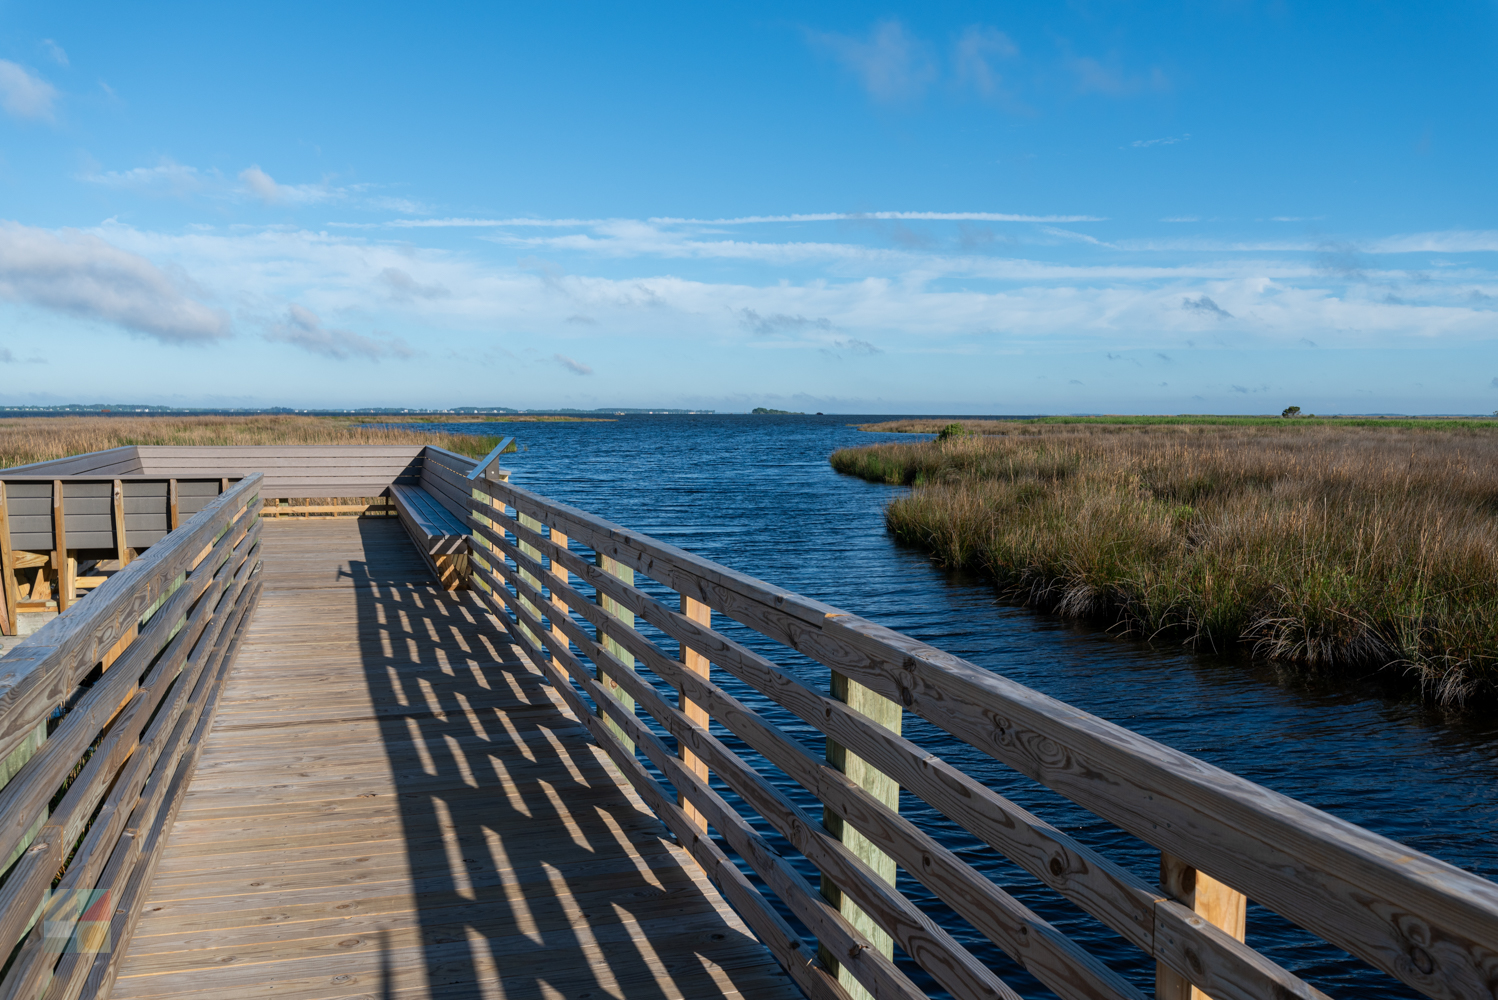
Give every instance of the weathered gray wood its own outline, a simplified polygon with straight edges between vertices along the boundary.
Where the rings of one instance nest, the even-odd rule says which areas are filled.
[[[676,589],[691,593],[721,612],[844,673],[1129,831],[1221,877],[1251,897],[1435,998],[1467,996],[1498,976],[1498,886],[1071,708],[928,646],[816,601],[776,588],[508,484],[490,483],[485,487],[505,502]],[[1419,926],[1403,924],[1403,913],[1421,914]]]
[[[156,546],[94,591],[85,604],[55,619],[13,649],[0,662],[0,758],[21,742],[52,709],[66,698],[80,678],[137,623],[146,610],[170,588],[178,575],[191,568],[220,527],[217,511],[233,512],[256,495],[258,476],[243,481],[204,511],[179,534]]]
[[[189,575],[184,584],[172,594],[114,666],[101,677],[52,734],[48,740],[0,792],[0,857],[8,857],[28,836],[38,816],[43,815],[49,801],[97,733],[136,688],[147,667],[162,649],[167,647],[187,611],[213,586],[213,574],[226,559],[239,566],[258,534],[260,524],[251,507],[239,519],[240,530],[229,530],[203,561],[206,573]],[[186,646],[179,642],[176,653],[165,661],[173,672],[186,654]],[[242,547],[239,560],[232,560],[237,542]]]
[[[149,830],[166,782],[177,769],[182,722],[190,729],[197,721],[196,711],[181,719],[173,707],[165,707],[152,723],[153,734],[130,758],[130,765],[110,790],[110,795],[49,898],[32,933],[0,987],[0,997],[30,996],[47,983],[50,971],[67,949],[74,986],[80,980],[90,956],[101,942],[65,932],[82,918],[102,898],[108,911],[122,881],[135,863],[142,820]],[[166,683],[174,680],[190,646],[194,657],[177,687],[175,702],[182,704],[181,693],[198,692],[205,662],[211,677],[226,647],[225,625],[231,628],[249,603],[238,601],[253,564],[247,561],[237,567],[231,558],[202,597],[203,613],[173,641],[181,651],[156,666],[154,681],[137,696],[138,708],[128,717],[116,745],[128,750]],[[52,831],[48,856],[76,842],[76,828],[109,784],[113,769],[99,769],[90,774],[91,785],[81,790],[76,814],[51,820],[42,832]],[[56,867],[43,869],[32,899],[39,899]],[[34,905],[6,907],[4,918],[35,911]],[[54,979],[47,995],[71,995]],[[175,725],[173,740],[165,738],[167,730]]]
[[[259,590],[258,585],[231,609],[228,625],[214,644],[211,664],[197,683],[201,693],[192,726],[183,728],[192,734],[184,744],[174,740],[170,753],[161,754],[151,782],[161,781],[162,792],[153,795],[150,782],[93,894],[114,902],[108,939],[98,934],[91,943],[75,932],[69,951],[63,955],[47,997],[74,1000],[88,990],[88,980],[102,981],[119,962],[132,935],[140,907],[139,888],[149,884],[196,767],[207,731],[211,728],[225,677],[232,668],[243,622],[253,611]]]
[[[104,998],[109,995],[122,958],[126,953],[137,924],[145,888],[150,884],[173,822],[193,773],[206,733],[212,726],[225,679],[232,669],[242,643],[245,630],[259,602],[262,584],[257,582],[237,612],[237,619],[223,633],[230,638],[227,647],[216,644],[214,652],[215,661],[201,676],[192,698],[192,709],[179,718],[170,745],[178,763],[173,778],[179,793],[171,797],[170,812],[152,824],[149,840],[142,851],[145,861],[137,860],[117,900],[110,923],[112,949],[94,955],[82,983],[70,976],[78,987],[69,993],[70,997]],[[191,733],[187,747],[180,744],[182,733]]]
[[[435,593],[396,524],[325,520],[274,522],[265,526],[265,595],[152,887],[143,893],[142,913],[115,987],[115,997],[214,996],[261,993],[305,999],[368,995],[417,996],[437,968],[444,995],[531,994],[515,978],[534,975],[571,997],[595,971],[606,993],[674,998],[726,995],[788,1000],[795,988],[634,793],[534,668],[470,595]],[[476,929],[472,960],[499,964],[467,982],[468,943],[434,937],[427,923],[446,912]],[[432,815],[438,797],[443,836],[406,818]],[[454,847],[479,863],[452,867]],[[433,756],[419,760],[423,740]]]
[[[849,1000],[848,995],[831,975],[808,953],[799,937],[706,835],[707,823],[695,824],[684,810],[672,802],[624,744],[642,740],[653,760],[666,753],[655,736],[647,730],[619,703],[609,701],[609,697],[574,657],[564,668],[548,661],[541,647],[525,640],[523,646],[536,664],[549,675],[578,718],[585,721],[595,737],[636,790],[735,905],[783,967],[810,996],[830,1000]],[[725,818],[731,811],[720,798],[712,814],[725,827],[732,827],[731,843],[742,843],[748,824],[734,814],[734,823]],[[578,677],[588,693],[611,710],[595,716],[577,697],[569,682],[569,674]],[[715,795],[700,778],[693,799]],[[803,905],[792,908],[801,911],[813,895],[809,886],[801,882]],[[899,974],[889,965],[882,982],[895,982]],[[773,880],[785,887],[785,879]],[[492,602],[492,591],[484,594]]]
[[[627,767],[634,758],[607,727],[609,720],[642,745],[679,789],[689,789],[693,803],[748,865],[820,940],[833,941],[862,982],[875,988],[880,996],[912,1000],[926,996],[886,958],[868,946],[868,942],[817,894],[816,890],[738,814],[694,775],[679,773],[679,766],[638,719],[607,695],[589,670],[560,645],[552,647],[552,654],[567,671],[566,675],[547,659],[543,649],[529,646],[525,637],[512,632],[533,663],[553,674],[553,685],[567,699],[575,714],[586,722],[598,742],[626,775],[643,773],[639,766]],[[505,607],[520,615],[518,600],[495,578],[493,588],[481,592],[503,621]],[[596,716],[584,706],[568,682],[568,675],[590,695],[605,714]],[[832,976],[825,980],[840,990]]]
[[[5,475],[32,475],[52,477],[63,475],[72,476],[79,475],[125,473],[139,473],[141,469],[137,446],[122,446],[116,448],[58,459],[11,467],[3,471]]]
[[[1015,993],[908,900],[890,886],[841,843],[822,830],[819,823],[704,730],[694,726],[650,686],[569,621],[559,622],[585,655],[679,739],[691,740],[692,748],[745,801],[818,868],[835,879],[844,891],[894,937],[905,951],[955,997],[1018,997]],[[516,572],[499,563],[497,577],[477,565],[474,572],[485,574],[498,595],[506,582],[522,591],[526,586]],[[515,598],[511,598],[518,617],[545,643],[556,642]],[[552,655],[561,656],[560,645],[551,647]],[[628,637],[620,633],[618,640],[625,643]]]
[[[651,643],[553,578],[550,586],[582,614],[607,620],[607,629],[666,681],[679,686],[744,741],[829,806],[846,816],[848,823],[868,836],[870,850],[891,853],[918,879],[1063,998],[1138,997],[1138,992],[1071,941],[858,784],[855,778],[817,762],[808,751],[716,685],[695,675]],[[647,683],[631,678],[619,681],[684,745],[696,749],[708,731],[666,704]],[[590,643],[578,627],[565,620],[561,628],[600,669],[600,674],[625,669],[611,655]],[[846,846],[893,893],[893,879],[874,868],[860,852]],[[844,906],[843,916],[873,942],[862,911],[851,917]],[[529,583],[505,570],[506,577],[517,589],[518,599],[526,601]],[[511,557],[522,563],[526,554],[510,550]],[[853,992],[847,979],[840,977],[843,986]]]

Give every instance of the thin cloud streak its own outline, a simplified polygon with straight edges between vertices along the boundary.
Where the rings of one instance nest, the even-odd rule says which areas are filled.
[[[478,218],[397,219],[373,223],[328,222],[330,226],[353,228],[500,228],[523,227],[556,228],[584,228],[638,221],[654,225],[709,225],[713,226],[875,220],[1011,222],[1026,223],[1067,223],[1107,221],[1106,217],[1090,215],[1034,215],[986,212],[877,211],[748,216],[708,219],[680,217],[651,217],[644,220],[564,218],[557,219],[529,218],[484,219]]]

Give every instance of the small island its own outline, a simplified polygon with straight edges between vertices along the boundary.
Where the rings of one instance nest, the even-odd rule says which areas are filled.
[[[751,412],[752,414],[763,415],[805,415],[803,411],[792,411],[762,407],[756,407]]]

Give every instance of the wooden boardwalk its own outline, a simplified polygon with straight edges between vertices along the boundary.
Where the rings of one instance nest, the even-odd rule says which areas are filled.
[[[125,956],[113,997],[264,996],[302,1000],[337,997],[788,998],[802,995],[636,795],[472,595],[440,591],[396,520],[269,521],[263,525],[265,591]]]

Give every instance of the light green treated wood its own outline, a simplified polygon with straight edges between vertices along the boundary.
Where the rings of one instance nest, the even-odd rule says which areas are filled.
[[[900,788],[897,781],[829,738],[826,742],[826,758],[831,765],[849,777],[860,787],[892,809],[898,810]],[[834,671],[831,675],[831,695],[854,710],[895,733],[900,733],[902,722],[901,706]],[[825,827],[892,887],[896,882],[896,863],[831,809],[824,806],[823,819]],[[893,956],[893,939],[861,909],[849,900],[825,874],[821,880],[821,893],[882,955]],[[819,959],[833,972],[853,1000],[871,1000],[871,994],[840,965],[838,958],[824,947],[819,947]]]
[[[541,522],[517,511],[518,519],[522,525],[538,532],[544,530]],[[523,540],[519,540],[519,548],[523,553],[539,562],[542,560],[542,553],[537,549]],[[518,626],[535,649],[543,648],[540,637],[528,629],[522,620]],[[519,571],[521,577],[525,582],[539,591],[543,583],[535,576],[522,567]],[[521,596],[521,604],[538,622],[544,614],[542,610]]]
[[[598,632],[598,642],[628,669],[635,670],[636,658],[623,646],[611,638],[600,628]],[[604,610],[616,616],[629,628],[633,629],[635,625],[635,613],[604,593],[600,593],[598,597],[599,603]],[[599,553],[598,565],[605,572],[622,580],[629,585],[634,585],[634,569]],[[611,678],[599,671],[598,676],[603,688],[631,712],[635,711],[635,700],[628,694]],[[635,744],[613,720],[605,718],[605,724],[623,746],[633,752]]]

